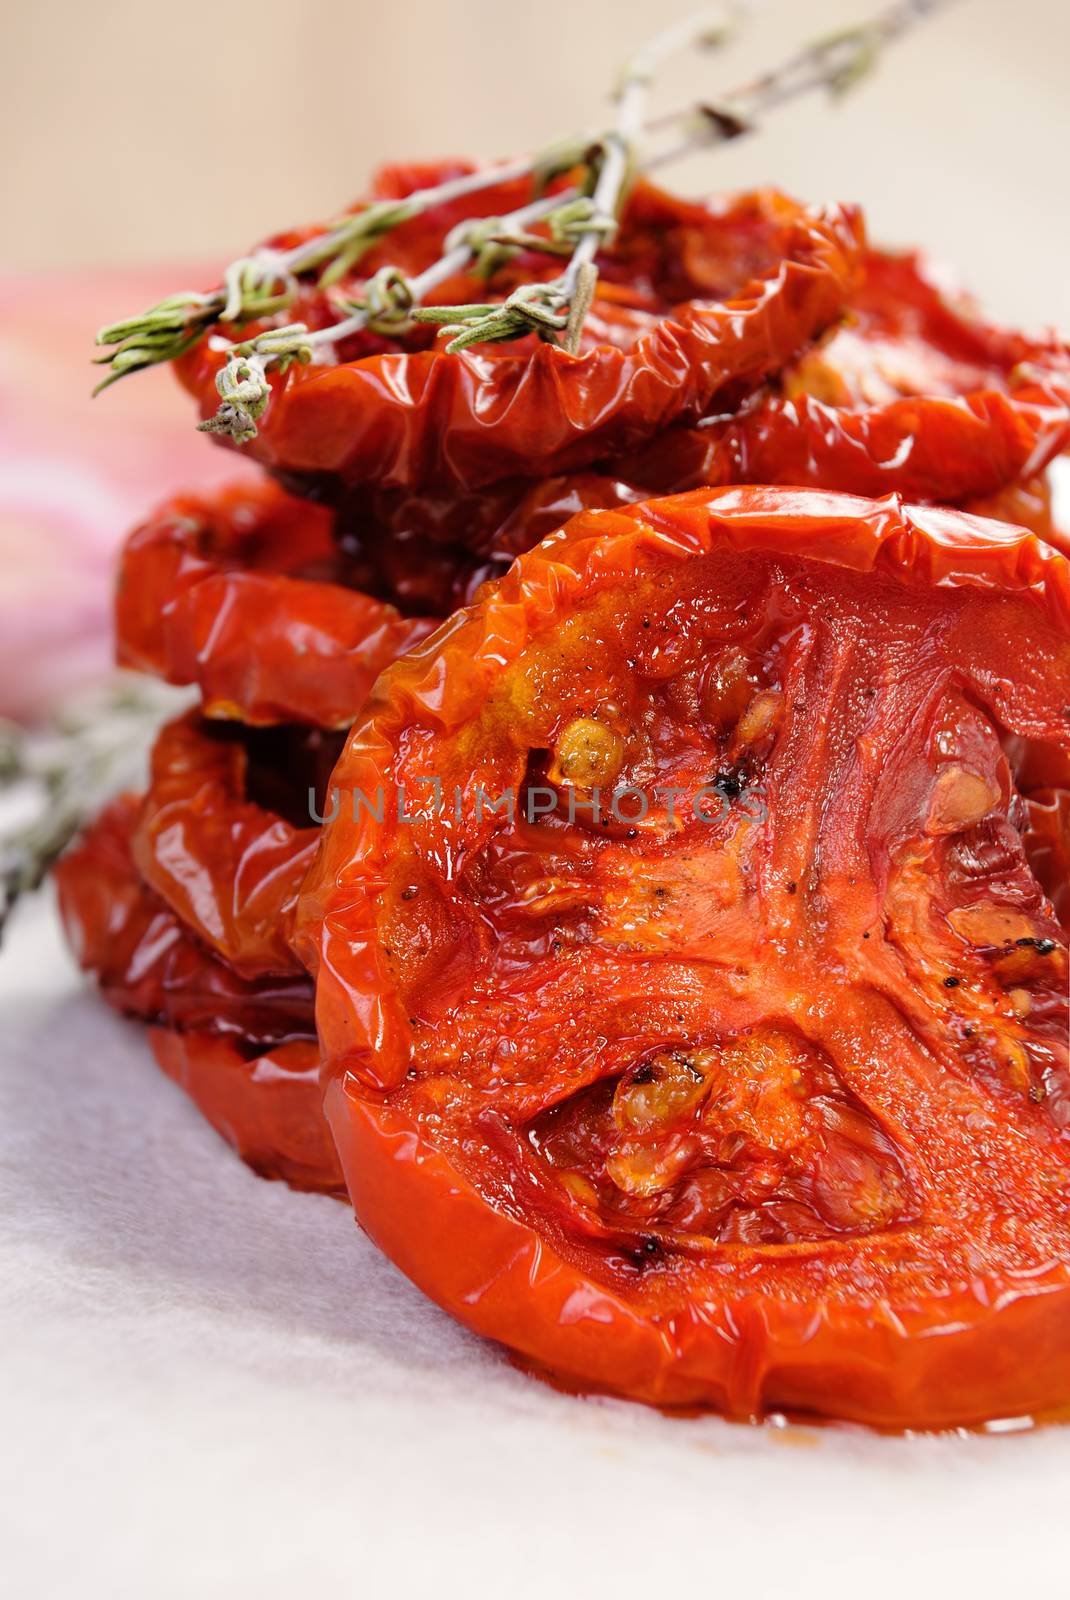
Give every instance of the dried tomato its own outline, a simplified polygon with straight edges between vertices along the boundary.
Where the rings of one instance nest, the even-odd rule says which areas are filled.
[[[127,795],[110,805],[56,868],[60,907],[68,939],[83,969],[93,973],[107,1001],[123,1013],[153,1025],[149,1035],[159,1064],[183,1089],[213,1127],[261,1176],[284,1179],[294,1187],[336,1193],[344,1188],[337,1156],[322,1114],[311,983],[305,974],[244,980],[191,936],[172,912],[138,877],[129,846],[139,807],[134,797]]]
[[[210,1033],[177,1032],[155,1027],[148,1034],[158,1065],[181,1087],[223,1139],[235,1149],[243,1161],[262,1177],[284,1180],[294,1189],[345,1195],[344,1180],[336,1152],[321,1111],[318,1047],[314,1041],[294,1041],[259,1050]]]
[[[1025,822],[1023,835],[1032,868],[1064,927],[1070,930],[1070,791],[1065,787],[1046,788],[1042,786],[1032,790],[1025,798]]]
[[[326,1108],[358,1219],[404,1271],[463,1322],[571,1381],[669,1405],[712,1404],[738,1416],[785,1406],[894,1426],[960,1424],[1070,1401],[1070,1076],[1067,1069],[1066,938],[1029,857],[1038,798],[1070,793],[1070,567],[1027,533],[957,513],[778,489],[728,489],[579,517],[522,559],[450,627],[385,673],[333,776],[343,800],[302,896],[297,943],[317,972],[317,1021],[328,1079]]]
[[[244,977],[293,973],[301,967],[288,942],[298,891],[318,843],[316,796],[322,792],[341,741],[335,734],[292,728],[257,730],[234,724],[213,724],[191,714],[168,724],[159,735],[152,754],[151,779],[133,831],[132,850],[141,878],[169,905],[186,927]]]
[[[703,429],[673,429],[664,434],[642,463],[648,471],[657,447],[663,452],[657,475],[666,481],[652,485],[636,482],[637,464],[605,463],[605,470],[556,475],[542,480],[512,479],[477,493],[460,496],[382,492],[349,496],[339,512],[339,535],[365,564],[366,580],[404,610],[448,612],[471,601],[482,582],[501,575],[512,561],[582,510],[610,509],[633,504],[656,494],[702,486],[703,473],[719,471]],[[968,501],[963,510],[1025,528],[1069,554],[1070,538],[1055,519],[1048,474],[1006,486],[995,494]],[[835,489],[835,483],[807,486]]]
[[[676,420],[699,418],[718,400],[734,401],[762,383],[840,316],[855,277],[861,250],[861,224],[854,209],[811,211],[770,189],[709,205],[682,201],[641,182],[632,191],[616,241],[599,257],[600,285],[577,356],[533,338],[449,354],[441,347],[428,349],[426,328],[393,342],[363,333],[339,347],[337,364],[292,365],[272,379],[273,399],[247,451],[275,471],[303,477],[320,487],[373,483],[399,487],[472,488],[511,475],[540,476],[631,449]],[[447,231],[472,210],[472,199],[404,223],[360,263],[369,276],[388,261],[412,271],[438,260]],[[216,376],[226,356],[204,339],[176,364],[206,417],[217,410]],[[503,295],[516,281],[539,282],[560,273],[560,261],[527,251],[492,287]],[[320,329],[341,319],[329,297],[311,290],[287,314]],[[437,303],[487,301],[487,284],[470,275],[439,286]],[[341,299],[358,295],[362,279],[342,285]],[[493,191],[477,203],[493,210]],[[297,234],[272,242],[293,244]]]
[[[383,667],[432,629],[432,620],[403,618],[392,605],[358,591],[367,574],[346,556],[334,539],[334,519],[327,510],[292,498],[268,481],[256,486],[240,485],[207,497],[184,495],[171,501],[132,534],[123,553],[116,612],[119,663],[200,689],[206,714],[258,724],[301,721],[324,727],[348,726],[354,719],[372,682]]]
[[[124,1014],[171,1029],[217,1033],[264,1050],[293,1040],[315,1040],[311,985],[303,971],[246,980],[196,940],[166,903],[139,878],[129,842],[139,813],[139,800],[126,795],[110,805],[55,867],[61,915],[69,943],[82,969],[93,973],[107,1001]]]
[[[1036,340],[986,323],[968,300],[950,298],[916,255],[873,251],[866,253],[864,280],[853,298],[848,321],[826,344],[805,354],[781,375],[771,391],[731,420],[666,434],[629,464],[628,477],[651,493],[723,483],[806,485],[876,496],[895,490],[911,500],[956,504],[995,493],[1018,480],[1035,476],[1070,443],[1070,350],[1055,338]]]
[[[1058,340],[1034,341],[984,322],[969,302],[951,300],[916,257],[869,251],[864,279],[852,299],[846,322],[825,344],[804,354],[735,414],[662,430],[640,450],[598,463],[595,470],[536,480],[514,478],[472,495],[357,490],[341,508],[342,523],[373,527],[442,568],[445,559],[435,543],[450,543],[473,550],[485,561],[511,559],[580,509],[611,507],[699,487],[744,483],[778,483],[876,495],[897,491],[914,500],[948,503],[1021,525],[1064,547],[1067,539],[1051,518],[1050,489],[1041,471],[1070,441],[1070,353]],[[452,594],[460,604],[472,594],[472,583],[428,592]],[[402,579],[413,584],[411,562]]]
[[[588,471],[535,480],[510,480],[476,493],[459,496],[377,492],[349,496],[338,514],[338,536],[365,569],[365,581],[407,613],[435,612],[443,616],[473,601],[481,585],[502,575],[514,559],[582,510],[619,508],[650,497],[653,491],[623,476]],[[1070,555],[1070,539],[1054,518],[1050,478],[1045,474],[968,503],[964,510],[1024,528]],[[670,448],[686,453],[683,437],[688,434],[705,449],[698,430],[678,430],[675,443],[663,436]],[[682,471],[687,488],[695,472]]]
[[[640,486],[593,471],[557,475],[542,479],[510,479],[478,491],[461,494],[411,494],[392,491],[358,491],[346,496],[338,509],[337,535],[346,547],[375,574],[369,581],[406,611],[434,611],[444,616],[470,601],[482,582],[502,574],[517,554],[525,552],[580,511],[630,504],[645,496]]]
[[[1060,524],[1055,514],[1053,488],[1050,473],[1044,473],[1035,478],[1011,485],[992,495],[971,500],[964,508],[973,514],[1024,527],[1065,554],[1070,556],[1070,537]]]

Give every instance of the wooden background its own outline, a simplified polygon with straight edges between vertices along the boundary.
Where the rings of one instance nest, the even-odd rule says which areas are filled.
[[[694,0],[639,0],[304,0],[0,0],[4,94],[0,99],[0,268],[31,269],[157,261],[223,262],[280,224],[327,215],[359,190],[368,170],[385,158],[445,152],[507,153],[599,121],[614,70],[627,50]],[[1035,327],[1055,321],[1070,330],[1069,223],[1065,203],[1070,7],[1064,0],[962,0],[890,57],[881,75],[841,109],[813,103],[781,113],[757,139],[689,163],[675,180],[695,190],[771,180],[809,198],[852,198],[865,203],[874,235],[893,242],[920,242],[955,265],[995,312]],[[666,74],[661,104],[727,88],[761,60],[775,60],[795,41],[865,12],[876,0],[771,0],[758,6],[747,39],[724,58],[696,58]]]

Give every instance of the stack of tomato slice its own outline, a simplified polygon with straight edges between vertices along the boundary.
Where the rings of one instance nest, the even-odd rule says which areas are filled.
[[[164,506],[126,544],[116,610],[120,661],[199,691],[201,706],[160,733],[146,795],[117,801],[57,869],[73,946],[112,1004],[148,1023],[158,1060],[257,1171],[349,1197],[363,1226],[413,1279],[456,1316],[562,1380],[667,1405],[713,1405],[735,1416],[788,1407],[897,1427],[971,1422],[1070,1402],[1070,1080],[1066,1009],[1070,852],[1070,571],[1052,520],[1045,469],[1070,442],[1070,357],[1064,345],[1003,332],[942,291],[916,258],[867,250],[855,212],[806,209],[772,190],[702,205],[637,185],[600,274],[578,356],[532,338],[449,354],[428,329],[345,340],[329,360],[278,375],[251,451],[270,472],[258,487]],[[458,203],[403,224],[360,267],[426,268],[466,210]],[[222,356],[206,341],[181,359],[182,378],[209,413]],[[391,168],[374,193],[397,196],[450,173]],[[549,272],[542,255],[519,255],[494,293]],[[338,318],[332,300],[311,289],[299,309],[312,327]],[[443,303],[487,298],[487,286],[464,278],[439,287]],[[479,208],[516,208],[512,187]]]

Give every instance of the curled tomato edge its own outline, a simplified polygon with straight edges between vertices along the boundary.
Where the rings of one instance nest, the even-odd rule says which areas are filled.
[[[1070,1283],[1063,1268],[1054,1266],[1048,1282],[1033,1278],[1014,1296],[1001,1284],[988,1295],[984,1281],[942,1304],[941,1324],[912,1327],[910,1310],[881,1299],[793,1304],[754,1291],[701,1304],[691,1296],[659,1314],[629,1302],[573,1265],[533,1228],[491,1206],[409,1117],[344,1077],[334,1077],[326,1087],[325,1108],[356,1215],[368,1235],[421,1290],[470,1330],[493,1339],[581,1390],[623,1395],[660,1408],[713,1408],[736,1420],[752,1420],[776,1411],[802,1412],[896,1431],[976,1426],[1001,1417],[1038,1414],[1050,1407],[1052,1393],[1070,1394]],[[1014,1359],[1018,1348],[1030,1350],[1028,1362]]]
[[[314,1040],[293,1040],[244,1050],[233,1037],[169,1028],[154,1023],[145,1029],[152,1052],[161,1071],[187,1095],[203,1118],[259,1177],[282,1181],[295,1190],[345,1197],[345,1184],[333,1141],[320,1111],[318,1046]]]
[[[130,533],[122,548],[114,611],[117,664],[156,676],[175,685],[197,687],[204,717],[266,727],[295,722],[328,729],[344,729],[353,722],[380,670],[434,629],[436,618],[404,616],[393,603],[338,582],[247,564],[248,549],[258,539],[278,542],[277,518],[308,518],[317,541],[331,545],[331,514],[310,502],[296,499],[269,479],[259,484],[231,483],[214,492],[177,495],[162,503]]]
[[[801,235],[794,251],[720,301],[696,296],[675,306],[627,350],[605,342],[575,356],[545,341],[520,352],[387,351],[331,366],[293,366],[283,375],[271,374],[272,403],[247,453],[272,469],[337,474],[348,483],[376,482],[408,488],[428,481],[428,442],[408,437],[421,411],[436,407],[447,415],[434,434],[470,433],[483,458],[496,464],[477,470],[454,449],[433,445],[441,477],[457,487],[479,487],[516,472],[530,474],[582,465],[646,439],[675,419],[698,415],[725,383],[747,380],[755,388],[842,315],[860,269],[865,234],[859,209],[849,205],[808,206],[769,188],[735,198],[759,200],[781,228],[790,227]],[[175,362],[177,377],[207,419],[217,408],[215,378],[226,357],[202,341]],[[326,413],[341,408],[370,414],[358,430],[326,426]],[[547,441],[539,451],[530,424],[521,416],[535,395]],[[728,328],[733,360],[715,359],[721,341],[706,324],[715,315]],[[636,406],[638,386],[649,414],[641,427],[620,417],[624,399]],[[774,323],[760,360],[754,323],[761,317]],[[363,451],[365,471],[354,469]]]

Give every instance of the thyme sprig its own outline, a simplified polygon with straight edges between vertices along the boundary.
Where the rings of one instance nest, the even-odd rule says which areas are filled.
[[[505,342],[533,333],[550,340],[568,325],[567,305],[560,283],[521,285],[502,302],[419,308],[414,311],[414,320],[440,324],[444,333],[453,335],[446,348],[451,352],[462,350],[473,344]]]
[[[702,13],[659,34],[634,57],[621,81],[617,127],[594,144],[586,142],[585,163],[595,182],[593,195],[585,196],[577,189],[539,200],[500,219],[481,219],[461,225],[447,240],[443,261],[411,281],[393,267],[371,279],[362,302],[354,303],[345,322],[311,333],[300,324],[286,328],[281,340],[269,333],[237,347],[216,378],[222,404],[217,414],[199,425],[203,431],[227,434],[240,444],[255,436],[257,422],[270,401],[269,366],[281,372],[294,361],[309,362],[317,346],[334,345],[362,329],[399,334],[413,322],[439,324],[451,336],[446,350],[453,354],[476,344],[506,342],[534,333],[553,343],[565,331],[567,348],[575,354],[597,280],[593,256],[617,231],[616,215],[625,195],[646,98],[658,64],[671,52],[690,44],[719,45],[729,37],[731,25]],[[559,280],[518,287],[501,303],[424,307],[420,303],[432,287],[473,264],[485,276],[492,276],[512,249],[531,240],[556,254],[571,244],[570,264]],[[552,164],[557,167],[576,146],[557,149]],[[545,241],[527,230],[535,222],[546,223]],[[390,287],[384,303],[384,272]],[[545,176],[547,161],[536,163]]]
[[[442,257],[417,277],[409,278],[396,267],[386,266],[365,283],[363,295],[346,303],[348,314],[342,321],[311,332],[301,323],[270,331],[242,344],[222,346],[231,352],[215,379],[222,404],[215,415],[198,425],[202,431],[226,434],[240,444],[256,436],[256,424],[271,399],[268,369],[283,373],[293,362],[308,363],[319,349],[334,347],[364,329],[395,336],[425,314],[420,303],[431,291],[482,258],[487,248],[486,219],[477,219],[452,230]],[[589,210],[577,209],[582,198],[575,189],[568,189],[494,220],[495,226],[523,230],[540,221],[567,231],[571,227],[591,224]],[[456,340],[448,348],[463,348],[466,343],[479,342],[459,329]],[[472,307],[446,308],[452,315],[438,320],[453,321],[452,311],[468,312]],[[517,330],[523,325],[515,317],[507,325]],[[518,332],[502,332],[497,337],[518,337]],[[536,318],[545,333],[551,325]],[[558,326],[566,326],[567,312]]]
[[[228,266],[222,287],[206,293],[183,291],[136,316],[101,328],[95,342],[107,348],[95,361],[112,369],[93,393],[98,393],[120,378],[146,367],[176,359],[216,324],[240,325],[289,308],[297,294],[301,278],[323,268],[319,281],[325,288],[343,278],[375,244],[400,224],[432,208],[530,174],[534,168],[531,159],[521,159],[502,166],[488,168],[437,184],[399,201],[374,202],[351,214],[324,232],[286,251],[264,247]],[[568,148],[563,144],[549,162],[548,171],[568,156]],[[578,143],[571,150],[583,152]]]
[[[711,18],[708,13],[693,16],[653,37],[633,56],[623,72],[617,93],[617,115],[614,128],[605,136],[593,199],[595,217],[617,217],[624,200],[637,159],[647,100],[659,67],[668,56],[685,47],[720,48],[730,40],[736,28],[737,10],[728,20]],[[583,228],[561,284],[562,295],[573,309],[567,324],[566,350],[577,355],[583,326],[597,286],[596,254],[605,240],[593,221]]]
[[[784,59],[782,63],[713,101],[700,101],[682,115],[676,111],[647,123],[647,134],[666,129],[677,135],[665,150],[648,158],[648,172],[702,149],[728,142],[761,131],[763,116],[812,93],[824,93],[836,101],[851,92],[878,69],[886,50],[914,26],[954,4],[958,0],[898,0],[892,5],[859,24],[818,37]]]
[[[68,706],[50,727],[30,729],[0,719],[0,936],[18,897],[37,888],[75,833],[113,794],[140,781],[150,740],[162,721],[188,702],[188,697],[148,679],[125,675]]]
[[[371,278],[338,323],[312,332],[299,322],[267,330],[249,341],[219,344],[230,356],[217,375],[220,409],[200,427],[244,443],[253,438],[271,396],[270,371],[282,373],[366,328],[397,336],[417,321],[441,326],[450,336],[449,351],[536,334],[577,353],[585,319],[597,289],[597,253],[612,238],[621,207],[637,170],[652,171],[683,155],[755,132],[765,114],[813,91],[842,96],[875,69],[886,48],[915,25],[950,5],[953,0],[898,0],[858,26],[820,37],[733,93],[651,121],[645,118],[646,99],[658,68],[667,55],[686,46],[721,46],[732,35],[741,6],[689,18],[659,33],[631,59],[619,83],[615,125],[600,136],[581,135],[561,141],[535,156],[452,179],[399,200],[374,202],[289,250],[264,248],[232,264],[215,292],[177,294],[137,317],[101,329],[97,343],[110,348],[97,360],[111,369],[95,392],[144,367],[176,359],[220,323],[236,326],[282,313],[294,303],[302,279],[317,273],[321,288],[336,287],[394,228],[429,209],[509,181],[529,178],[536,200],[504,218],[477,218],[449,237],[441,260],[412,280],[390,265]],[[559,279],[517,287],[501,303],[427,307],[421,304],[431,290],[466,268],[489,281],[521,249],[570,258]],[[668,128],[678,135],[667,148],[639,159],[639,138]],[[545,188],[564,172],[580,173],[578,185],[546,198]]]
[[[138,316],[99,330],[97,344],[109,348],[97,361],[111,369],[95,392],[144,367],[177,359],[218,322],[235,325],[269,316],[293,304],[301,278],[318,270],[320,288],[330,288],[345,279],[368,251],[399,225],[434,207],[519,178],[530,177],[536,195],[563,172],[584,168],[617,205],[623,193],[614,150],[620,135],[612,133],[599,139],[583,134],[558,142],[535,156],[453,179],[396,201],[375,202],[345,218],[324,233],[286,251],[265,248],[230,265],[220,289],[204,294],[183,292]],[[255,436],[256,422],[271,398],[265,370],[309,359],[316,344],[334,343],[356,330],[349,317],[346,330],[301,343],[289,327],[272,360],[261,342],[241,343],[217,381],[221,399],[220,413],[201,426],[208,431],[230,433],[239,443]],[[685,42],[726,38],[727,26],[720,15],[703,15],[667,30],[635,57],[635,71],[626,81],[649,83],[653,64]],[[604,215],[612,215],[604,204],[584,217],[585,228],[573,249],[588,253],[607,238]],[[484,276],[492,259],[484,242],[481,253]],[[575,285],[578,266],[570,270],[569,289]],[[520,212],[503,222],[515,226]],[[506,258],[498,247],[497,264]],[[575,190],[568,199],[583,198]]]

